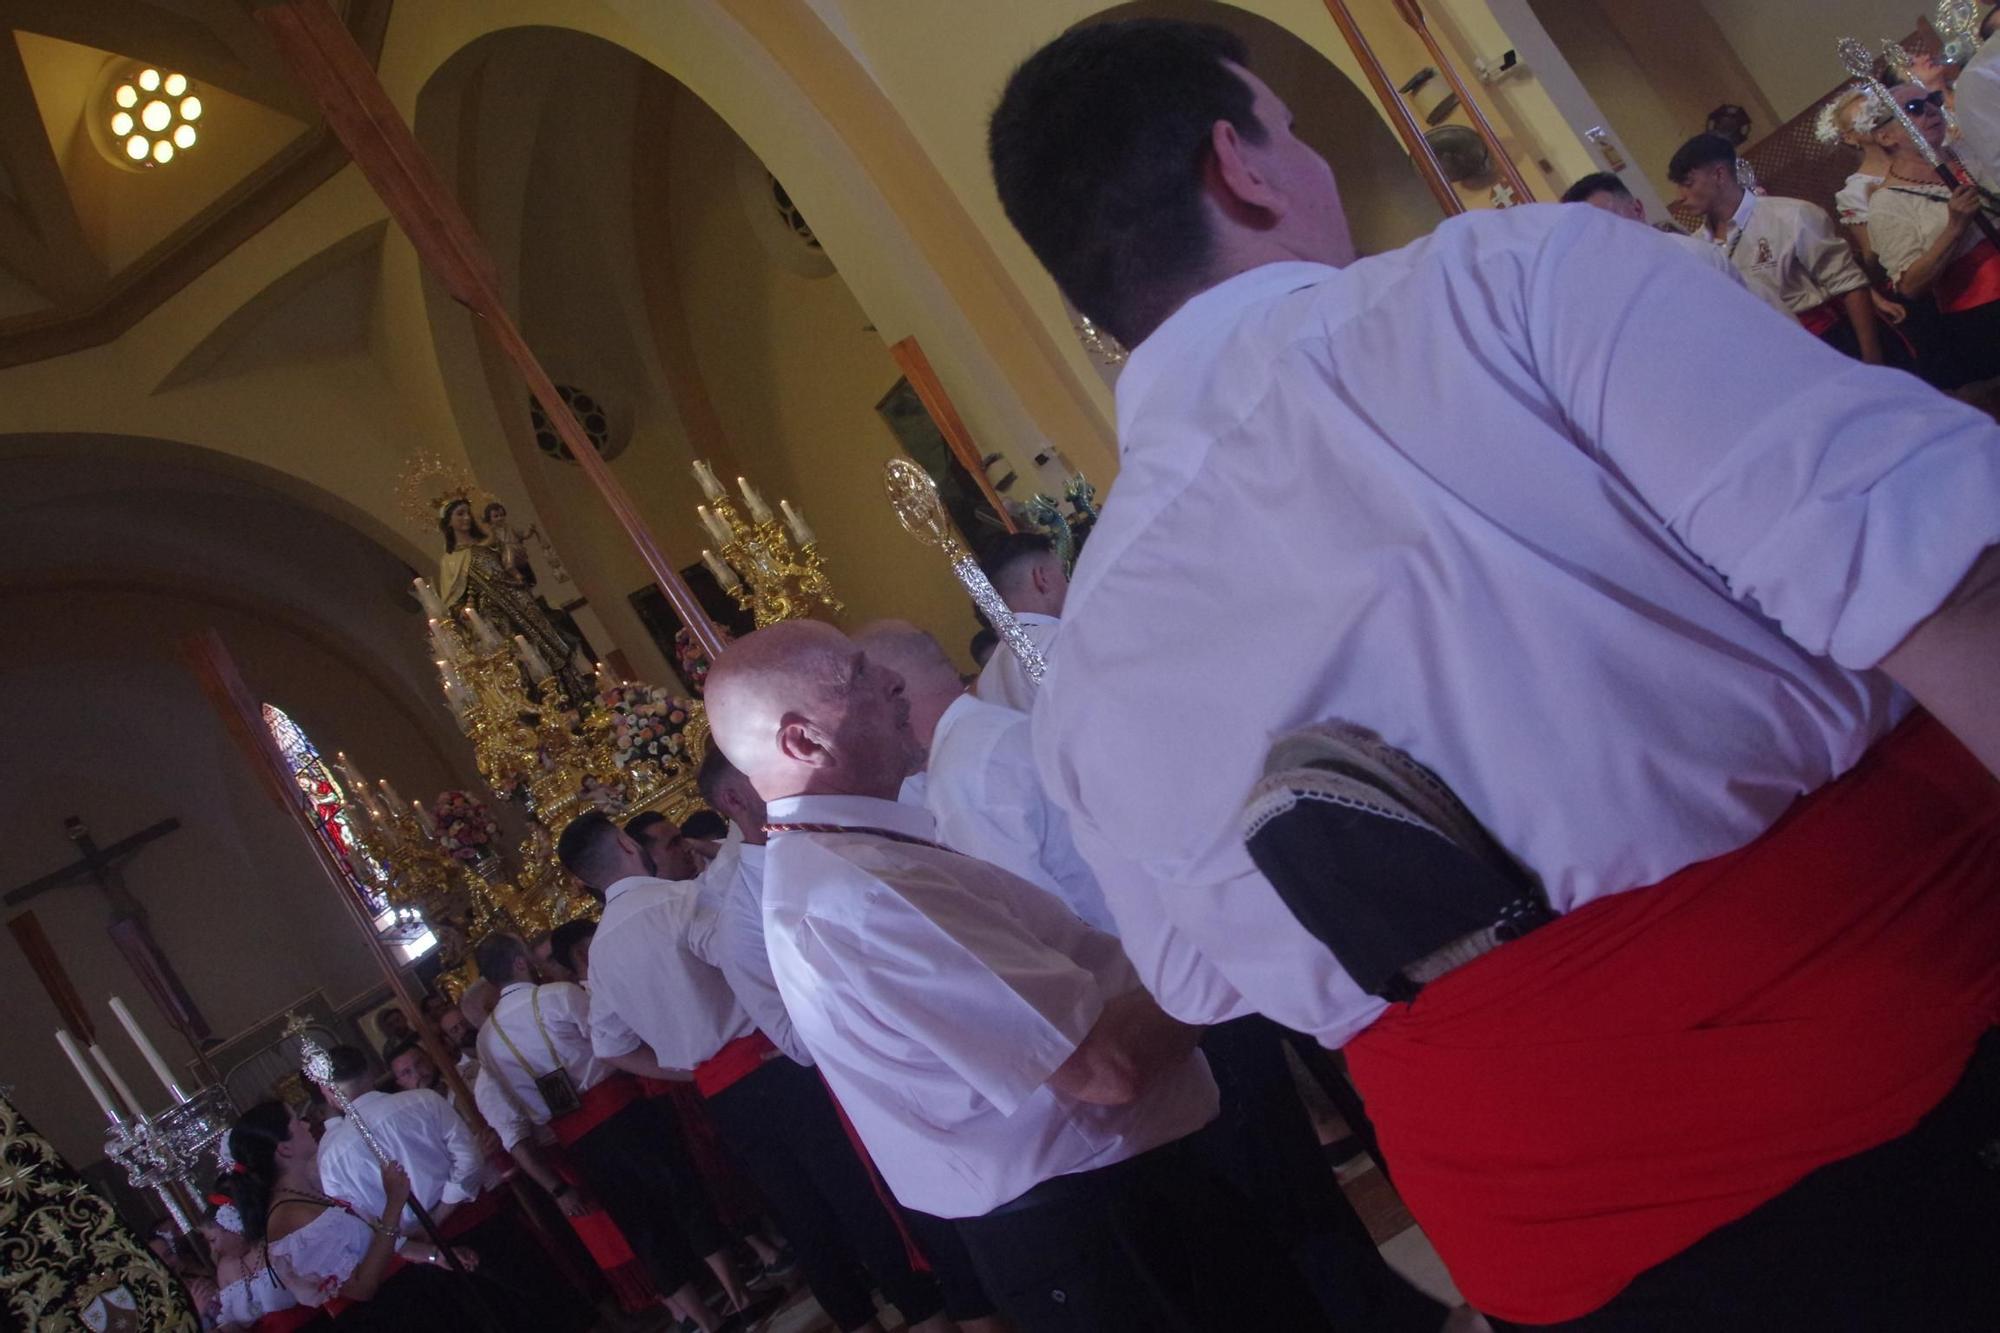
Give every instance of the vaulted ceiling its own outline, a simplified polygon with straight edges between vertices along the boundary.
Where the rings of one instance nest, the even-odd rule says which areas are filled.
[[[108,342],[340,169],[346,154],[285,69],[260,25],[242,0],[0,0],[0,248],[0,367]],[[108,159],[93,136],[90,118],[104,116],[107,72],[147,66],[184,73],[203,102],[199,145],[160,167],[132,171]],[[391,0],[345,0],[336,6],[371,59],[378,52]]]

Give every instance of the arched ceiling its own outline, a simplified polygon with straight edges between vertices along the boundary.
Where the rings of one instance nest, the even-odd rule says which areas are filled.
[[[0,49],[0,367],[105,343],[118,335],[340,169],[346,156],[290,76],[249,8],[233,0],[8,0]],[[164,167],[134,172],[115,166],[99,152],[86,125],[106,66],[122,61],[144,62],[186,74],[204,100],[202,144]],[[337,0],[346,23],[372,58],[378,52],[391,0]]]

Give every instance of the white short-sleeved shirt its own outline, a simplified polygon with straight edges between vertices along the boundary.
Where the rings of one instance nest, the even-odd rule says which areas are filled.
[[[905,1205],[943,1217],[979,1217],[1051,1177],[1107,1166],[1192,1134],[1217,1114],[1217,1087],[1198,1051],[1159,1074],[1136,1101],[1126,1106],[1085,1105],[1051,1090],[1047,1082],[1093,1028],[1106,1002],[1140,985],[1114,938],[1089,927],[1056,898],[999,868],[936,846],[907,844],[869,833],[778,832],[772,835],[764,888],[767,940],[773,972],[795,1025],[892,1190]],[[769,820],[880,829],[928,841],[935,831],[926,812],[896,801],[819,795],[770,802]]]
[[[966,695],[954,701],[939,719],[932,737],[923,802],[936,822],[938,840],[953,849],[1008,870],[1061,899],[1090,926],[1116,935],[1116,927],[1094,874],[1073,843],[1065,813],[1048,801],[1035,766],[1028,715]]]
[[[327,1207],[301,1228],[269,1243],[267,1251],[271,1269],[298,1303],[317,1308],[338,1296],[374,1243],[376,1233],[368,1221],[339,1207]],[[401,1249],[407,1238],[397,1240],[396,1248]]]
[[[1808,202],[1781,196],[1763,196],[1747,191],[1720,238],[1706,225],[1697,236],[1719,247],[1742,274],[1749,290],[1779,310],[1796,316],[1811,311],[1848,292],[1868,286],[1868,281],[1844,238],[1839,235],[1825,211]]]
[[[744,842],[736,828],[731,833],[706,876],[720,895],[716,929],[707,937],[707,959],[722,971],[736,997],[757,1028],[784,1054],[804,1066],[814,1064],[811,1054],[797,1036],[771,970],[764,934],[763,898],[766,846]]]
[[[594,1056],[591,1040],[591,997],[583,988],[565,981],[538,986],[519,981],[502,990],[486,1023],[479,1029],[478,1046],[482,1069],[473,1090],[477,1109],[509,1149],[550,1120],[548,1108],[533,1080],[551,1072],[556,1062],[566,1069],[579,1094],[593,1088],[613,1071]],[[533,1002],[538,993],[542,1023],[538,1029]]]
[[[1037,687],[1003,637],[975,683],[975,693],[984,701],[1026,713],[1031,709]],[[1041,652],[1046,662],[1051,660],[1061,620],[1041,613],[1023,611],[1015,613],[1027,636]]]
[[[472,1200],[500,1179],[479,1151],[469,1127],[443,1096],[423,1088],[392,1093],[371,1090],[353,1099],[354,1114],[362,1118],[385,1151],[404,1168],[410,1178],[412,1197],[427,1209]],[[329,1119],[319,1146],[319,1167],[325,1192],[350,1202],[366,1216],[379,1216],[386,1202],[381,1187],[379,1163],[348,1116]],[[405,1209],[404,1231],[412,1235],[419,1226],[413,1209]]]
[[[1031,723],[1043,781],[1095,869],[1138,971],[1172,1013],[1207,1023],[1255,1010],[1337,1046],[1381,1012],[1283,906],[1244,850],[1241,809],[1278,734],[1332,718],[1366,725],[1437,772],[1506,848],[1541,877],[1558,911],[1653,882],[1758,837],[1794,800],[1848,769],[1908,706],[1874,665],[1936,608],[2000,531],[2000,427],[1905,374],[1855,362],[1702,271],[1666,239],[1593,209],[1529,206],[1445,221],[1428,239],[1342,269],[1291,262],[1249,270],[1192,298],[1134,351],[1117,385],[1122,467],[1068,593],[1060,666],[1044,684]]]
[[[603,914],[589,952],[594,1044],[600,1057],[628,1054],[644,1042],[665,1069],[692,1070],[715,1055],[727,1043],[757,1030],[720,970],[709,961],[719,905],[712,865],[698,877],[680,882],[633,876],[607,886]]]

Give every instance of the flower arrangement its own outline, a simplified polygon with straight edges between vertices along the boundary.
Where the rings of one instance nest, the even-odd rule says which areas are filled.
[[[439,794],[432,807],[432,815],[437,826],[438,841],[453,858],[463,861],[477,861],[496,854],[500,829],[490,808],[464,790],[448,790]]]
[[[690,718],[691,703],[643,683],[629,682],[615,686],[600,697],[612,714],[615,760],[622,769],[638,764],[652,764],[662,768],[685,757],[686,749],[683,734]]]
[[[702,697],[711,662],[691,631],[684,627],[676,631],[675,646],[676,663],[681,676],[694,696]],[[718,625],[715,632],[725,645],[733,640],[733,636],[727,628]]]
[[[616,779],[605,779],[593,775],[584,777],[581,790],[584,798],[591,806],[607,815],[615,816],[623,814],[630,807],[630,790],[624,782]]]

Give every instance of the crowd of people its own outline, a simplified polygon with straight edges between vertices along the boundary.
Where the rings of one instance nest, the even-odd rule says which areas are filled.
[[[697,777],[717,841],[661,817],[582,816],[560,833],[558,856],[603,910],[538,942],[493,934],[445,1037],[472,1101],[453,1101],[426,1047],[392,1047],[386,1092],[359,1051],[335,1050],[326,1091],[351,1111],[321,1131],[274,1102],[237,1123],[212,1225],[219,1318],[267,1329],[333,1311],[340,1327],[578,1327],[590,1317],[563,1225],[629,1310],[663,1303],[691,1329],[742,1327],[786,1280],[802,1280],[834,1326],[1048,1333],[1564,1328],[1573,1330],[1988,1329],[2000,1304],[2000,1049],[2000,711],[2000,427],[1916,376],[1888,367],[1875,261],[1898,301],[1940,290],[1940,335],[1964,342],[1969,222],[1986,196],[1918,180],[1901,127],[1863,97],[1836,113],[1881,179],[1841,203],[1860,256],[1814,206],[1746,191],[1726,139],[1698,136],[1670,165],[1703,233],[1662,238],[1615,177],[1579,182],[1576,203],[1457,218],[1395,253],[1356,258],[1333,176],[1227,33],[1184,23],[1127,20],[1075,29],[1020,66],[992,118],[988,151],[1006,214],[1073,304],[1133,350],[1116,389],[1123,469],[1072,576],[1048,541],[1014,535],[987,552],[986,572],[1047,664],[1038,675],[1002,643],[971,679],[916,625],[780,622],[734,642],[705,682],[712,743]],[[1389,1268],[1329,1170],[1299,1094],[1298,1069],[1341,1048],[1393,1181],[1468,1302],[1449,1310]],[[1930,91],[1892,90],[1925,135],[1943,127]]]

